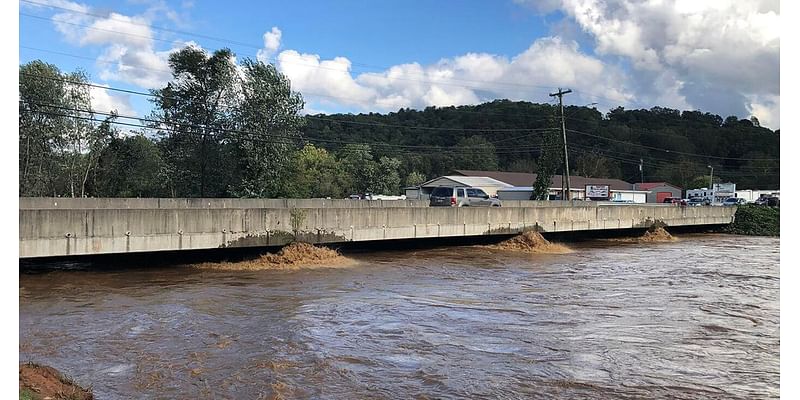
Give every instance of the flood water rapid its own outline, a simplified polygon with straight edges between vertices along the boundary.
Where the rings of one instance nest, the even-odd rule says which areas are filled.
[[[574,254],[548,255],[493,251],[479,246],[377,252],[352,255],[358,262],[349,267],[305,269],[294,271],[201,271],[186,267],[71,270],[20,274],[19,361],[33,361],[53,366],[93,390],[98,399],[169,398],[289,399],[294,398],[351,399],[448,399],[615,398],[728,399],[777,398],[779,394],[779,238],[693,234],[673,243],[633,244],[598,241],[571,244]]]

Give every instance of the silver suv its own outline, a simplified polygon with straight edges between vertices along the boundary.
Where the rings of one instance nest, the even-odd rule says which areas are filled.
[[[501,202],[497,198],[492,198],[480,188],[466,187],[437,187],[431,192],[430,199],[430,206],[475,207],[482,206],[501,207]]]

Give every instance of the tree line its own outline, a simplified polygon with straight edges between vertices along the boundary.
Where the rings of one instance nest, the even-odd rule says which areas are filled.
[[[305,100],[273,65],[250,59],[239,62],[228,48],[210,53],[191,45],[169,55],[172,78],[163,88],[150,91],[151,113],[139,118],[92,110],[89,78],[83,71],[65,72],[39,59],[19,66],[19,196],[108,197],[343,197],[358,193],[399,194],[401,189],[458,169],[540,172],[542,176],[563,172],[563,146],[556,107],[546,104],[500,100],[473,106],[431,107],[421,110],[402,109],[386,114],[301,115]],[[649,110],[614,109],[605,115],[593,108],[572,106],[565,108],[571,174],[639,181],[641,162],[646,181],[665,180],[687,188],[707,185],[709,165],[713,166],[715,179],[735,181],[740,187],[779,188],[779,132],[759,126],[758,121],[656,107]]]

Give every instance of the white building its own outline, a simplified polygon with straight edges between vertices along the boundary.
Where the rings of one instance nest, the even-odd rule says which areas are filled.
[[[626,190],[622,189],[616,189],[610,191],[609,201],[630,201],[634,203],[646,203],[647,196],[649,191]],[[525,187],[514,187],[498,189],[497,192],[499,200],[530,200],[533,193],[533,188],[529,186]],[[573,199],[580,200],[585,199],[585,189],[572,189],[570,192]],[[560,195],[560,188],[550,188],[551,197],[555,197],[556,195]]]
[[[490,196],[496,196],[498,189],[513,187],[512,185],[492,178],[471,176],[448,175],[435,178],[423,183],[419,187],[405,188],[405,195],[407,199],[429,199],[432,191],[437,187],[475,187],[481,189]]]
[[[777,190],[751,190],[737,190],[735,193],[735,197],[740,198],[744,198],[748,202],[753,202],[757,200],[762,197],[779,197],[781,191]]]
[[[726,198],[736,197],[736,187],[735,183],[715,183],[711,189],[705,188],[687,190],[687,197],[689,198],[700,197],[705,199],[709,199],[714,203],[721,204]]]

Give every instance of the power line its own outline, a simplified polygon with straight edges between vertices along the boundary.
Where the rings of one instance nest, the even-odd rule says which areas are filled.
[[[98,14],[27,0],[20,0],[21,2],[64,11],[77,14],[81,14],[97,18],[103,18],[133,25],[142,26],[147,28],[166,32],[198,37],[219,42],[223,44],[231,44],[256,49],[263,49],[263,46],[224,38],[191,32],[178,30],[120,19],[105,15]],[[175,42],[164,39],[159,39],[146,36],[107,30],[86,25],[57,20],[50,17],[46,17],[20,12],[23,16],[60,23],[66,23],[71,25],[113,33],[120,35],[128,35],[173,43]],[[447,81],[462,82],[468,82],[480,84],[484,84],[503,85],[517,87],[526,87],[551,90],[549,86],[527,84],[515,82],[489,81],[470,79],[463,79],[451,78]],[[382,71],[390,70],[390,67],[373,65],[357,62],[350,60],[351,65]],[[434,81],[426,80],[418,82],[424,82],[443,83],[443,81]],[[407,73],[408,75],[417,76],[427,76],[421,74]],[[307,64],[303,64],[311,67],[326,68]],[[267,59],[275,60],[274,56]],[[331,69],[338,71],[342,71],[337,69]],[[595,95],[591,95],[597,97],[602,97]]]
[[[663,152],[683,155],[717,159],[726,160],[751,161],[777,161],[780,159],[765,159],[743,158],[729,157],[715,156],[700,154],[684,152],[654,147],[620,140],[606,137],[569,129],[566,131],[586,136],[593,137],[610,141],[629,145]]]
[[[114,61],[105,61],[63,52],[28,46],[20,45],[21,49],[31,50],[68,57],[91,61],[103,64],[114,65]],[[317,97],[322,97],[340,100],[350,103],[356,103],[355,99],[348,97],[336,96],[303,90],[302,92],[298,92],[304,96]],[[455,105],[447,107],[437,107],[440,108],[448,108],[448,112],[453,111],[453,112],[474,114],[483,115],[494,115],[508,117],[508,113],[493,113],[482,111],[475,111],[461,110],[456,108],[450,109],[448,107],[457,107]],[[151,71],[155,72],[172,73],[171,70],[157,68],[141,67],[141,66],[134,69]],[[548,117],[530,121],[545,121],[550,119]],[[425,110],[415,110],[418,112],[425,112]],[[102,88],[106,89],[108,88],[102,85]],[[522,117],[520,114],[515,116]],[[481,106],[482,104],[476,105]]]
[[[438,85],[453,86],[479,90],[486,90],[486,86],[491,87],[495,85],[523,87],[544,88],[544,87],[530,85],[483,81],[476,81],[480,86],[462,84],[445,81],[425,79],[415,79],[386,75],[381,78],[391,80],[397,80]],[[54,19],[20,12],[20,16],[43,20],[47,20],[61,24],[70,25],[103,32],[111,33],[115,35],[134,37],[139,38],[174,44],[174,40],[163,39],[150,36],[116,31],[108,29],[99,28],[88,25]],[[345,74],[350,75],[351,71],[338,68],[328,67],[317,64],[309,64],[288,59],[282,59],[278,60],[273,57],[268,57],[269,60],[317,69],[322,69]]]
[[[234,133],[244,135],[254,135],[270,137],[278,137],[279,141],[270,141],[255,137],[258,141],[269,143],[290,144],[285,142],[287,137],[265,132],[261,133],[196,124],[177,122],[161,121],[139,117],[122,115],[111,113],[106,113],[83,109],[31,102],[33,104],[43,107],[48,107],[62,110],[101,115],[116,118],[128,119],[155,124],[168,124],[200,129],[207,129],[223,133]],[[451,150],[463,151],[486,150],[486,145],[464,146],[455,146],[451,147],[445,146],[411,145],[392,144],[383,142],[359,142],[312,138],[302,138],[310,142],[344,145],[368,145],[376,147],[382,147],[406,149],[423,149],[436,151]],[[88,117],[84,117],[67,114],[53,113],[42,110],[21,110],[25,112],[36,112],[53,115],[83,119],[90,121],[101,122],[105,121]],[[545,148],[543,146],[533,146],[525,147],[515,146],[495,148],[502,154],[504,150],[511,151],[528,151]],[[169,129],[141,124],[119,123],[120,125],[164,131]],[[181,131],[190,134],[197,134],[199,132]],[[107,121],[111,123],[117,123],[117,121]]]
[[[225,44],[229,44],[261,50],[263,46],[202,34],[150,25],[93,13],[26,0],[20,0],[21,2],[93,17],[109,19],[120,22],[166,32],[198,37],[219,42]],[[398,77],[383,76],[387,79],[393,79],[434,84],[457,86],[481,90],[496,85],[514,87],[523,87],[550,90],[551,86],[525,84],[517,82],[491,81],[457,78],[450,78],[444,81],[435,81],[428,79],[423,80]],[[22,16],[65,24],[122,35],[144,38],[174,44],[174,41],[129,33],[119,32],[71,22],[56,20],[56,19],[20,12]],[[623,104],[645,104],[624,99],[614,99],[600,95],[583,91],[575,91],[582,95],[609,100],[615,104],[603,103],[609,106]],[[349,60],[351,66],[357,66],[383,72],[391,68],[386,66],[377,66]],[[324,67],[320,65],[312,65],[284,59],[282,62],[321,69],[326,69],[339,72],[350,73],[341,69]],[[450,82],[465,82],[477,84],[482,86],[475,86],[452,83]],[[425,77],[428,75],[405,72],[406,75]],[[275,62],[279,61],[276,57],[270,55],[267,59]]]
[[[306,115],[305,118],[344,124],[348,124],[389,128],[395,128],[416,130],[437,131],[482,132],[536,132],[553,130],[558,128],[518,128],[502,129],[458,128],[444,128],[411,126],[392,124],[387,124],[374,122],[350,121],[327,117],[318,117]],[[633,146],[667,153],[724,160],[749,161],[779,161],[779,159],[756,159],[713,156],[683,152],[649,146],[606,137],[570,129],[566,129],[567,132],[579,134],[586,136],[607,140]],[[152,93],[136,91],[94,84],[62,78],[25,73],[20,73],[24,76],[27,76],[98,88],[108,90],[151,97],[159,97],[163,98],[174,99],[174,97]],[[526,137],[536,133],[530,133],[519,137],[499,140],[497,143]],[[671,160],[665,160],[661,159],[665,162],[674,162]]]
[[[420,130],[433,131],[483,132],[514,132],[545,131],[554,129],[556,128],[510,128],[506,129],[480,128],[458,128],[424,127],[379,123],[375,122],[353,121],[343,120],[336,118],[305,115],[304,117],[309,119],[327,121],[345,124],[375,126],[389,128],[396,128]],[[166,96],[158,94],[124,89],[94,84],[90,83],[35,74],[21,73],[21,75],[63,82],[72,84],[81,85],[130,94],[167,99],[177,99],[173,96]]]
[[[395,148],[391,151],[406,154],[413,153],[414,154],[425,153],[421,150],[435,151],[439,155],[444,149],[455,155],[464,154],[469,154],[473,149],[463,146],[450,147],[436,146],[415,146],[395,145],[384,143],[347,142],[327,140],[320,140],[319,147],[335,150],[337,148],[325,145],[344,145],[355,144],[372,146],[377,148],[384,147]],[[75,115],[50,112],[42,110],[20,110],[24,112],[37,113],[47,115],[68,117],[86,121],[101,122],[106,122],[117,125],[157,131],[161,129],[141,124],[129,123],[113,120],[107,120]],[[260,143],[296,145],[303,141],[313,142],[315,140],[298,138],[294,140],[282,137],[278,140],[269,140],[261,138],[245,137],[233,137],[233,139]],[[516,154],[525,153],[536,150],[542,151],[549,150],[556,150],[560,145],[554,146],[541,146],[525,148],[510,148],[506,150],[498,150],[496,154]],[[724,176],[739,177],[762,177],[764,174],[744,174],[725,171],[719,174]],[[612,156],[605,156],[620,162],[634,165],[638,165],[638,161]],[[673,164],[667,166],[657,166],[663,169],[679,171],[684,170]],[[120,118],[138,119],[137,117],[119,116],[113,114],[97,112],[93,114],[112,116]],[[224,129],[217,129],[220,131],[247,134],[255,134],[251,132]],[[576,152],[595,154],[592,150],[585,150],[580,147],[572,149]],[[80,112],[88,112],[90,111],[73,108],[51,106],[57,108]],[[202,136],[206,134],[199,132],[185,132],[197,136]],[[349,152],[357,149],[338,148],[339,151]],[[481,146],[476,146],[474,150],[482,150]],[[275,135],[263,134],[270,137]],[[193,125],[191,124],[179,124],[183,125]]]

